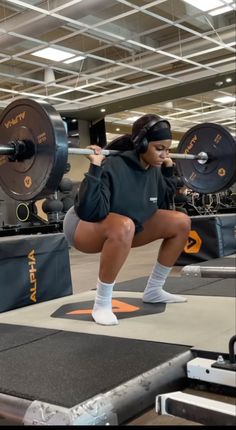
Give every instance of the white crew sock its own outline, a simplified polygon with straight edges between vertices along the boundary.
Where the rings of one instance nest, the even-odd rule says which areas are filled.
[[[143,295],[143,302],[152,303],[171,303],[186,302],[187,299],[179,295],[171,294],[163,290],[163,287],[167,277],[171,270],[171,267],[167,267],[157,262],[153,269],[153,270],[149,278],[145,289]]]
[[[97,287],[96,296],[92,312],[92,316],[96,323],[104,325],[115,325],[119,323],[115,315],[112,311],[112,295],[113,289],[115,282],[111,284],[106,283],[102,282],[98,279],[97,283]]]

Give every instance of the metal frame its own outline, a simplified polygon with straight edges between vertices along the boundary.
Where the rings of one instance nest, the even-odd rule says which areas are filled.
[[[191,421],[200,423],[204,425],[214,425],[216,426],[235,425],[236,414],[235,405],[233,405],[218,401],[178,391],[157,396],[156,401],[156,412],[163,415],[174,415]]]
[[[214,266],[209,266],[191,265],[187,265],[181,269],[181,276],[197,277],[216,278],[235,278],[236,276],[236,267]]]
[[[230,387],[236,388],[235,372],[233,371],[211,367],[217,360],[213,360],[197,357],[187,363],[187,374],[188,378],[222,385]],[[221,361],[221,355],[220,358]]]
[[[121,424],[155,403],[155,397],[157,393],[164,392],[169,388],[173,389],[182,388],[186,377],[186,363],[193,358],[192,351],[187,351],[148,371],[105,393],[101,393],[71,408],[67,408],[51,404],[38,400],[31,401],[15,397],[0,393],[0,416],[6,419],[13,419],[24,425],[114,425]]]

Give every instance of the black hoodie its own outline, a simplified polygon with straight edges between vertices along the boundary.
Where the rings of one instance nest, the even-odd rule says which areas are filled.
[[[85,177],[75,198],[75,211],[80,219],[91,222],[96,222],[102,220],[111,212],[121,214],[130,218],[134,221],[136,228],[136,233],[143,230],[142,224],[154,214],[158,208],[169,208],[169,204],[173,201],[173,196],[176,190],[176,178],[173,174],[173,167],[151,167],[144,169],[140,163],[138,154],[133,150],[111,155],[106,158],[101,167],[91,164],[89,170],[85,175]]]

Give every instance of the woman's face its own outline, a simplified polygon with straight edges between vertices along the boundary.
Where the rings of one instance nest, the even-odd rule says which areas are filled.
[[[144,168],[148,168],[150,166],[158,167],[162,165],[165,159],[169,157],[169,151],[172,142],[171,139],[167,139],[169,140],[153,141],[149,142],[148,146],[148,150],[144,153],[140,153],[140,161]]]

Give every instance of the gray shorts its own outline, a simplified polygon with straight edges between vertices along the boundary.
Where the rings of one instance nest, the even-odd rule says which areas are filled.
[[[77,214],[75,213],[74,206],[72,206],[68,211],[65,216],[63,222],[63,231],[66,238],[69,244],[69,245],[74,246],[74,237],[77,226],[80,220]]]

